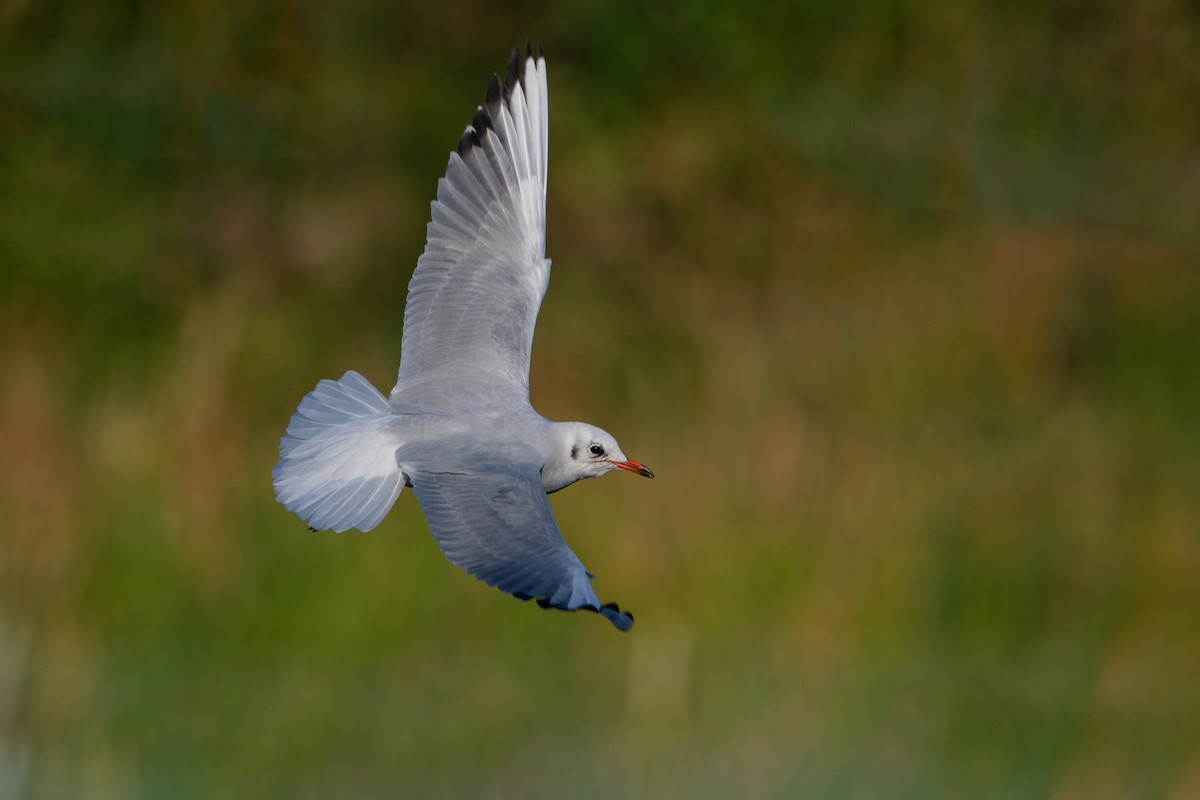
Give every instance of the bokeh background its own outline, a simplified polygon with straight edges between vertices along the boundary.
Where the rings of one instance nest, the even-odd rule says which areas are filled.
[[[6,2],[0,11],[0,796],[17,798],[764,797],[1200,798],[1200,6],[1186,0],[1013,3],[903,2],[516,2]],[[618,474],[553,497],[567,539],[596,574],[599,594],[637,613],[637,627],[623,636],[598,617],[545,612],[482,586],[443,560],[410,493],[371,535],[312,533],[274,502],[270,474],[285,421],[316,380],[356,368],[386,392],[395,379],[406,285],[420,250],[436,180],[492,73],[527,36],[545,45],[552,91],[548,250],[556,265],[534,350],[533,402],[549,418],[595,421],[659,474],[653,483]]]

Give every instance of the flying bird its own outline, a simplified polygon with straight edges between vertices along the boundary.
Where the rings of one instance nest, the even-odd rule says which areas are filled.
[[[651,469],[626,457],[612,435],[588,423],[548,421],[532,409],[529,397],[530,356],[537,313],[548,285],[551,263],[545,256],[548,102],[545,59],[527,43],[523,54],[513,50],[503,83],[496,74],[440,179],[427,230],[427,242],[410,282],[404,318],[398,379],[388,398],[357,372],[347,371],[338,381],[323,380],[302,399],[283,436],[273,478],[277,500],[315,530],[371,530],[381,522],[407,485],[413,489],[439,546],[450,561],[491,586],[546,608],[595,611],[623,631],[631,629],[634,617],[614,603],[601,603],[592,585],[593,576],[565,542],[546,496],[580,480],[622,470],[653,478]]]

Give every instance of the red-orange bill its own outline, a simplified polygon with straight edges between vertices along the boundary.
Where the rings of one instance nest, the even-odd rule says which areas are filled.
[[[648,467],[636,461],[629,460],[625,461],[617,461],[611,462],[620,469],[631,472],[636,473],[648,478],[654,478],[654,473]]]

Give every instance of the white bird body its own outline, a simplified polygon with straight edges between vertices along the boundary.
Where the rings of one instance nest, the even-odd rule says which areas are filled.
[[[536,316],[548,284],[551,263],[544,255],[548,116],[545,62],[527,46],[524,60],[514,50],[504,85],[493,75],[485,106],[478,109],[439,183],[426,245],[410,283],[398,380],[388,398],[353,370],[337,381],[324,380],[302,400],[281,442],[281,458],[272,475],[278,501],[317,530],[370,530],[379,524],[407,485],[413,487],[440,547],[451,561],[490,585],[549,608],[596,610],[623,631],[632,627],[632,615],[597,599],[589,573],[562,538],[545,495],[580,480],[620,469],[654,477],[648,468],[625,457],[613,437],[593,425],[547,421],[530,406],[528,372]]]

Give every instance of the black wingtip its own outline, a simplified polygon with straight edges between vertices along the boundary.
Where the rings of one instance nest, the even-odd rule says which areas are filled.
[[[633,627],[634,618],[631,612],[622,612],[616,603],[608,603],[601,606],[598,612],[607,619],[619,630],[623,632],[627,632]]]
[[[484,106],[478,107],[471,126],[466,129],[460,138],[457,149],[460,156],[464,156],[472,149],[480,146],[480,133],[493,128],[491,113],[496,109],[502,100],[506,103],[510,100],[514,88],[518,85],[524,86],[525,75],[522,67],[523,61],[520,48],[514,48],[511,52],[503,80],[494,72],[489,80]],[[524,48],[524,58],[533,58],[533,46],[530,40],[526,37]],[[544,57],[541,42],[537,48],[538,59]]]
[[[526,37],[523,55],[521,48],[515,48],[511,51],[504,78],[502,82],[502,90],[503,98],[507,102],[516,86],[521,85],[524,89],[525,73],[524,65],[525,59],[534,59],[534,49],[530,40]],[[539,42],[537,49],[537,59],[544,59],[543,45]],[[493,101],[493,90],[489,84],[488,101],[490,105]]]
[[[493,128],[492,120],[489,111],[483,106],[477,108],[471,125],[475,129],[477,136],[483,132]]]
[[[577,610],[584,610],[596,613],[606,618],[620,631],[627,632],[633,627],[634,621],[633,613],[626,611],[622,611],[616,603],[606,603],[599,607],[591,606],[583,606],[576,609],[568,608],[554,604],[547,597],[535,597],[522,592],[511,592],[512,596],[521,601],[534,600],[540,608],[569,612]]]
[[[477,132],[473,127],[468,126],[460,138],[458,146],[458,152],[460,156],[464,156],[472,149],[481,145]]]
[[[486,104],[489,109],[496,107],[499,103],[503,94],[503,90],[499,76],[494,72],[489,80],[486,96]]]
[[[504,95],[506,102],[509,98],[513,90],[520,80],[521,75],[518,50],[514,48],[511,53],[509,61],[507,66],[504,84]]]

